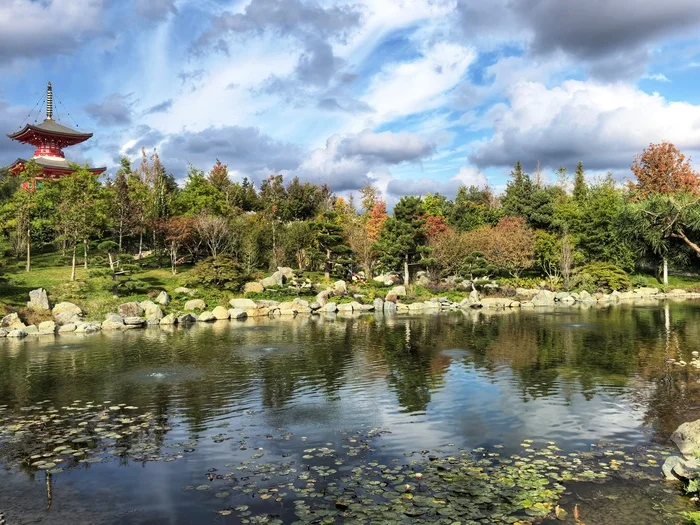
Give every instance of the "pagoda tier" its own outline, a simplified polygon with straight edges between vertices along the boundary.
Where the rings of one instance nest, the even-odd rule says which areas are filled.
[[[18,132],[6,135],[11,139],[21,143],[34,145],[36,149],[32,160],[43,170],[39,178],[55,179],[74,172],[70,161],[66,160],[63,152],[63,148],[81,143],[93,137],[92,133],[81,133],[58,123],[53,120],[53,108],[52,87],[49,81],[47,89],[47,96],[46,119],[39,125],[27,125]],[[7,168],[14,174],[20,174],[28,161],[22,159],[18,159]],[[104,172],[106,167],[88,169],[94,174],[98,175]]]

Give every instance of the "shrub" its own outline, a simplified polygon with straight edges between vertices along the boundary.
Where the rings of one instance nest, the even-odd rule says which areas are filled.
[[[632,285],[626,273],[620,268],[613,264],[607,263],[590,263],[576,270],[573,277],[573,286],[590,292],[602,291],[606,292],[630,289]]]
[[[201,285],[220,288],[224,288],[230,290],[239,290],[245,281],[246,277],[241,271],[240,265],[230,256],[226,255],[220,255],[216,257],[210,257],[195,265],[191,273],[192,277],[191,284],[195,286]]]

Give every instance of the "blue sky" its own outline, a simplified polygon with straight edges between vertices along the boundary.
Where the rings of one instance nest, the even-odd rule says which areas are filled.
[[[516,159],[531,172],[539,165],[547,177],[561,164],[571,169],[582,159],[590,176],[612,170],[619,179],[626,177],[633,156],[651,142],[671,140],[686,153],[700,159],[700,3],[695,0],[589,0],[575,3],[557,0],[259,0],[10,0],[0,3],[0,124],[5,134],[16,130],[43,94],[48,80],[53,82],[60,122],[96,134],[89,143],[66,151],[69,158],[113,169],[122,154],[137,160],[141,148],[157,148],[167,169],[182,179],[189,163],[208,171],[217,158],[228,165],[233,177],[259,181],[273,172],[329,184],[338,192],[354,191],[370,180],[392,200],[400,194],[436,192],[453,195],[460,184],[488,184],[501,190]],[[0,140],[0,164],[31,155],[32,148]]]

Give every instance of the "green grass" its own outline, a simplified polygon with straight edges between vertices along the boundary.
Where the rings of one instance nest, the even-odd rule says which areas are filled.
[[[669,279],[668,289],[683,289],[689,291],[700,291],[700,277],[689,276],[669,275],[668,281]],[[644,286],[662,289],[663,285],[654,275],[644,274],[630,274],[629,278],[635,285],[638,283],[644,282]]]

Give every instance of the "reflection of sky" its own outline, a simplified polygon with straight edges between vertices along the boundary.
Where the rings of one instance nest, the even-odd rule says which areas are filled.
[[[9,402],[28,403],[51,396],[66,404],[77,398],[125,402],[153,410],[161,409],[170,416],[167,443],[197,441],[194,452],[172,463],[159,462],[120,468],[116,463],[93,465],[89,470],[73,471],[57,475],[55,512],[57,519],[79,501],[100,501],[103,508],[114,508],[117,523],[152,521],[183,523],[212,516],[212,509],[225,506],[210,493],[181,494],[181,486],[207,484],[206,473],[211,467],[230,472],[224,465],[250,459],[256,448],[263,447],[261,462],[279,461],[283,454],[298,461],[303,449],[331,444],[339,451],[348,432],[366,433],[375,427],[392,431],[372,441],[381,455],[401,458],[404,452],[433,450],[450,443],[467,448],[502,443],[509,452],[519,451],[522,440],[555,441],[563,450],[583,450],[602,439],[633,446],[647,441],[640,427],[647,405],[632,400],[633,391],[650,391],[654,385],[633,374],[626,386],[616,386],[602,376],[586,382],[585,396],[573,365],[564,373],[551,364],[542,393],[533,395],[522,380],[527,367],[515,372],[501,354],[496,365],[468,350],[439,353],[416,369],[420,377],[411,377],[411,369],[397,369],[363,332],[361,321],[332,322],[305,320],[268,323],[262,331],[259,320],[236,324],[220,323],[167,333],[158,330],[62,339],[49,342],[0,345],[0,372],[12,375],[16,387]],[[0,471],[0,509],[20,503],[40,512],[44,488],[41,479],[31,482],[27,478]],[[409,389],[430,386],[430,399],[425,410],[410,412],[398,399]],[[556,330],[594,330],[604,334],[604,313],[592,324],[563,326],[577,316],[568,312]],[[441,336],[472,322],[468,318],[453,317],[427,331],[440,329]],[[405,330],[407,321],[397,318],[382,326],[382,330]],[[154,380],[153,371],[163,371],[168,377]],[[219,444],[212,440],[220,433],[227,439]],[[288,441],[278,438],[287,431],[294,436]],[[84,523],[97,522],[89,511],[86,516]],[[140,508],[132,520],[128,508]],[[421,357],[408,353],[405,360]]]

